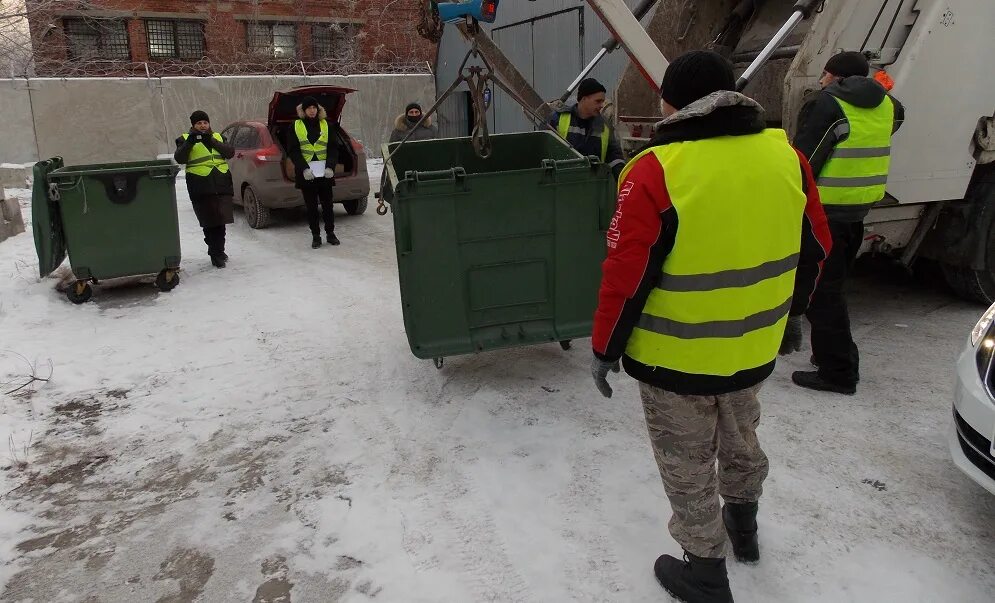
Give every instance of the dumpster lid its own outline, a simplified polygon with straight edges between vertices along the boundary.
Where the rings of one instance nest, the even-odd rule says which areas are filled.
[[[291,123],[298,119],[297,106],[308,96],[314,97],[327,112],[329,121],[339,122],[345,103],[346,95],[357,90],[349,88],[336,86],[301,86],[288,90],[275,92],[269,106],[267,126],[271,129],[276,125]]]
[[[36,163],[33,169],[32,202],[32,228],[36,251],[39,262],[39,277],[44,278],[56,270],[66,258],[66,246],[59,209],[55,201],[49,197],[49,189],[48,174],[64,166],[62,158],[58,157]]]

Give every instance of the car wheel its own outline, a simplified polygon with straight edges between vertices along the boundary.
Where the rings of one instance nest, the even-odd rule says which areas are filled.
[[[350,215],[361,215],[367,210],[368,204],[368,196],[363,198],[345,201],[343,203],[346,212]]]
[[[270,209],[262,205],[251,186],[247,186],[243,192],[243,202],[246,220],[249,226],[254,229],[262,229],[269,225],[271,218],[271,214]]]

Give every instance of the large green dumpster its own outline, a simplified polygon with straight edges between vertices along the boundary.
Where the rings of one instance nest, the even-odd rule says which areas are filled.
[[[438,367],[443,357],[546,342],[565,342],[590,335],[605,251],[605,234],[614,211],[614,183],[607,166],[596,159],[582,157],[550,132],[491,135],[492,155],[485,160],[475,154],[469,137],[404,143],[387,162],[383,196],[392,208],[404,322],[410,348],[417,358],[434,358]],[[384,145],[385,157],[398,145]]]
[[[67,253],[76,282],[66,290],[68,298],[76,303],[83,303],[93,295],[89,283],[117,277],[157,274],[156,284],[163,291],[169,291],[179,283],[178,271],[181,257],[175,190],[175,177],[179,168],[169,160],[71,166],[63,166],[60,157],[36,164],[32,204],[34,234],[41,276],[47,275],[59,266]]]

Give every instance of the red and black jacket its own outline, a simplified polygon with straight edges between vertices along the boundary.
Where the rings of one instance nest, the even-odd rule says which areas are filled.
[[[692,374],[645,365],[624,354],[629,338],[641,315],[648,297],[659,279],[664,261],[673,248],[679,223],[679,217],[670,199],[662,166],[653,154],[648,154],[636,162],[621,183],[618,203],[608,236],[608,256],[604,263],[598,308],[595,314],[592,345],[596,357],[608,361],[622,360],[627,373],[639,381],[682,395],[716,395],[748,388],[765,380],[773,372],[774,362],[728,376]],[[751,100],[736,94],[735,104],[716,103],[711,109],[686,111],[688,117],[681,119],[681,114],[661,126],[647,148],[676,142],[700,140],[721,136],[755,134],[764,130],[763,109]],[[805,312],[831,245],[831,237],[811,169],[805,157],[799,153],[799,168],[807,200],[803,221],[795,289],[790,315],[797,316]],[[749,157],[743,157],[743,170],[751,169]]]

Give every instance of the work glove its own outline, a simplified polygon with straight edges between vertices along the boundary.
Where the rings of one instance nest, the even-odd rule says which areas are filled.
[[[610,362],[601,360],[596,355],[592,361],[591,370],[594,381],[597,388],[602,395],[607,398],[611,398],[613,394],[613,390],[607,380],[608,371],[619,373],[621,369],[619,361]]]
[[[303,176],[306,181],[313,181],[315,178],[311,169],[307,168],[307,169],[303,170]]]
[[[787,322],[781,345],[778,353],[782,356],[797,352],[801,350],[803,336],[802,319],[802,315],[796,316],[789,316]]]
[[[201,132],[195,129],[191,129],[189,138],[194,141],[194,145],[199,142],[203,142],[204,136]]]
[[[209,130],[209,131],[203,134],[203,138],[202,143],[209,149],[213,148],[213,142],[215,142],[213,138],[213,132]]]

